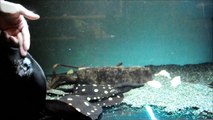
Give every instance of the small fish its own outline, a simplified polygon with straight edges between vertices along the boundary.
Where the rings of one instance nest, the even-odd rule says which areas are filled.
[[[117,65],[116,63],[116,67],[119,67],[123,65],[122,61],[121,63],[120,61]]]

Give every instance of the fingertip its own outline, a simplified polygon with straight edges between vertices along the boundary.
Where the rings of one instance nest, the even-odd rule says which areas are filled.
[[[30,45],[25,43],[23,47],[24,49],[24,50],[28,51],[30,47]]]
[[[22,14],[27,18],[31,20],[36,20],[40,18],[41,17],[37,14],[31,11],[29,11]]]
[[[40,18],[40,15],[37,14],[31,11],[19,4],[20,13],[23,15],[25,15],[23,16],[31,20],[36,20]]]
[[[34,12],[35,16],[35,19],[39,19],[40,17],[40,15],[39,15],[35,13]]]
[[[31,20],[36,20],[40,18],[40,15],[37,14],[31,11],[27,10],[24,15],[25,17]]]
[[[21,56],[26,56],[27,55],[27,51],[25,50],[24,49],[21,45],[20,48],[19,48]]]

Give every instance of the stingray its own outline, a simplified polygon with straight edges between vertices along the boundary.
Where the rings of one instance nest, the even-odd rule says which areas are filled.
[[[119,88],[117,88],[109,84],[73,84],[75,85],[64,92],[68,92],[68,94],[66,94],[58,99],[54,99],[61,102],[56,102],[53,104],[58,104],[54,109],[55,111],[51,111],[53,108],[54,107],[50,107],[51,105],[48,104],[49,107],[46,107],[47,108],[52,108],[47,110],[52,112],[51,113],[51,114],[55,113],[56,109],[57,109],[57,112],[60,111],[60,113],[67,113],[63,111],[66,109],[62,109],[60,104],[65,104],[71,107],[70,110],[71,111],[77,111],[93,120],[99,119],[100,118],[102,114],[103,108],[108,107],[112,107],[112,106],[120,104],[123,99],[123,94],[125,90],[126,93],[126,89],[124,89],[124,91]],[[62,116],[66,116],[68,115],[64,115]]]
[[[76,118],[84,120],[93,120],[98,119],[102,113],[104,107],[109,107],[118,104],[122,101],[123,97],[122,93],[127,91],[135,87],[126,85],[122,87],[122,84],[118,87],[112,86],[108,84],[74,84],[74,87],[71,88],[68,93],[61,97],[57,99],[49,100],[46,99],[47,91],[47,83],[45,75],[41,67],[32,56],[28,53],[25,57],[21,56],[19,50],[18,46],[13,45],[9,43],[3,31],[0,37],[0,64],[1,88],[1,92],[2,100],[1,104],[3,111],[1,114],[8,119],[12,119],[45,120],[64,120],[69,119]]]
[[[22,57],[20,54],[18,47],[8,42],[6,35],[2,31],[0,38],[0,66],[1,88],[1,109],[3,110],[1,113],[2,116],[6,115],[5,116],[4,118],[9,119],[26,119],[35,120],[39,117],[39,113],[43,108],[45,104],[46,90],[46,79],[43,71],[40,66],[33,58],[30,54],[27,54],[26,57]]]

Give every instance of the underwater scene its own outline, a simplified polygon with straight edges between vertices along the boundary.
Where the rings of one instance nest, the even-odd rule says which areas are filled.
[[[23,110],[23,115],[18,116],[36,116],[34,120],[80,120],[213,120],[213,0],[36,0],[8,0],[22,5],[40,15],[40,19],[33,21],[28,21],[31,37],[31,43],[29,53],[24,59],[17,51],[18,50],[7,46],[7,43],[1,41],[7,38],[5,34],[1,33],[0,39],[0,55],[8,59],[0,61],[1,67],[0,76],[14,82],[11,86],[20,96],[16,103],[21,103],[17,105],[10,99],[11,104],[7,109],[13,107],[15,111]],[[11,95],[5,94],[5,98],[13,98]],[[27,107],[22,107],[22,102]],[[12,84],[5,81],[5,84]],[[28,100],[23,98],[33,98]]]
[[[173,119],[182,120],[195,120],[200,119],[209,120],[213,118],[212,110],[213,81],[212,83],[213,75],[213,63],[205,63],[201,64],[190,64],[182,66],[178,65],[165,65],[153,66],[153,65],[142,67],[138,66],[132,67],[115,66],[107,67],[87,67],[73,68],[62,74],[54,74],[57,76],[49,78],[51,79],[48,84],[50,88],[47,93],[47,100],[61,99],[64,100],[62,96],[66,96],[66,94],[78,95],[83,96],[93,104],[103,107],[103,113],[98,118],[101,120],[133,120],[137,119],[144,120],[169,120]],[[56,64],[53,68],[61,66],[68,67],[74,67],[72,66],[67,66]],[[88,111],[84,111],[85,113],[89,111],[88,107]]]

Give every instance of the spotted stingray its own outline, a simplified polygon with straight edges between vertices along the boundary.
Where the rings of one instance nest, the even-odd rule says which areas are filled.
[[[57,104],[61,104],[62,103],[72,107],[77,111],[88,117],[93,120],[100,118],[100,116],[104,107],[111,107],[111,106],[119,104],[123,99],[123,92],[127,92],[125,88],[124,91],[120,88],[114,87],[112,85],[108,84],[74,84],[74,85],[70,90],[69,88],[69,93],[64,95],[58,99],[58,101],[62,102]],[[57,109],[62,109],[60,108],[54,108]],[[63,111],[63,110],[64,109],[60,110]]]

